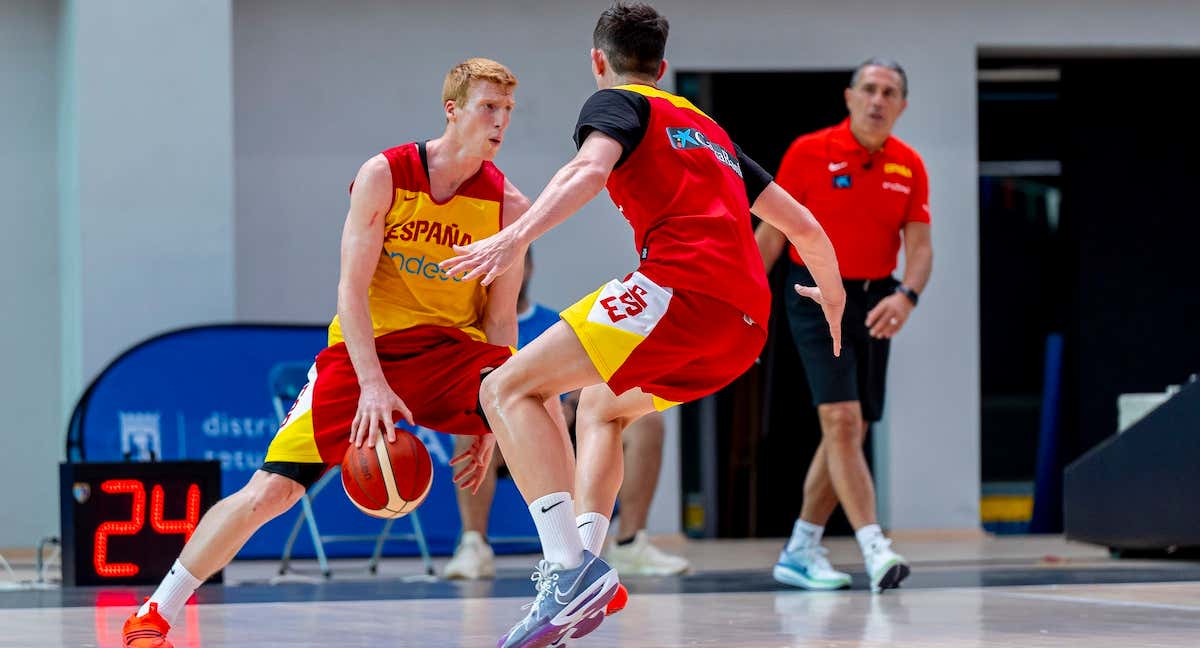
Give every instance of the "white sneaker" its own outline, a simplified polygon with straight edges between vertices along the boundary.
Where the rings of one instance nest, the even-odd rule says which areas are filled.
[[[827,559],[828,550],[819,544],[807,547],[802,547],[791,552],[785,550],[781,552],[779,559],[773,569],[773,578],[780,583],[809,590],[833,590],[849,587],[851,583],[851,575],[835,570]]]
[[[444,568],[443,577],[447,579],[459,579],[474,580],[495,577],[495,563],[493,550],[480,533],[475,531],[465,531],[452,558]]]
[[[691,567],[689,561],[683,557],[665,553],[649,542],[644,530],[636,532],[633,543],[623,546],[613,543],[607,549],[604,559],[621,574],[654,575],[673,575],[683,573]]]
[[[873,543],[864,554],[864,558],[868,575],[870,579],[872,592],[879,593],[885,590],[899,587],[900,583],[909,575],[910,569],[905,559],[890,549],[891,541],[884,537]]]

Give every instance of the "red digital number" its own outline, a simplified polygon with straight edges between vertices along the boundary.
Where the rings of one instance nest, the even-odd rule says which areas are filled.
[[[101,524],[95,533],[93,559],[95,570],[98,575],[112,578],[131,577],[139,573],[139,567],[131,563],[107,563],[107,557],[109,536],[136,535],[144,526],[146,497],[143,484],[139,480],[126,479],[122,480],[108,480],[101,483],[101,491],[111,494],[128,493],[133,494],[132,509],[132,518],[128,521],[115,522],[111,521]]]
[[[143,482],[131,479],[102,481],[100,488],[104,493],[115,494],[129,493],[133,495],[130,521],[110,521],[102,523],[95,532],[93,558],[95,570],[99,576],[111,578],[133,577],[140,572],[139,566],[132,563],[107,563],[109,536],[134,536],[142,530],[146,519],[146,496]],[[186,544],[196,527],[200,517],[201,494],[199,486],[193,483],[187,489],[185,518],[181,520],[164,520],[164,507],[165,493],[161,485],[154,485],[151,494],[150,520],[153,531],[162,535],[182,534]]]
[[[192,483],[187,489],[186,517],[182,520],[164,520],[164,489],[159,484],[153,487],[151,497],[151,526],[157,533],[165,535],[178,534],[184,534],[186,544],[194,531],[199,520],[200,500],[200,490],[198,485]]]

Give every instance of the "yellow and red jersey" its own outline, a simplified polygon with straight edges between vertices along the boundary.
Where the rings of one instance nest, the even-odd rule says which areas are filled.
[[[503,174],[490,162],[485,161],[475,175],[460,186],[454,195],[440,203],[431,193],[424,142],[407,144],[383,151],[390,165],[393,183],[393,199],[386,216],[384,241],[369,290],[369,303],[375,337],[421,325],[432,325],[459,329],[475,340],[486,341],[482,321],[488,292],[477,280],[465,282],[442,271],[439,264],[456,255],[451,246],[465,244],[496,234],[502,227],[505,180]],[[336,316],[329,327],[329,345],[343,341],[340,324]]]

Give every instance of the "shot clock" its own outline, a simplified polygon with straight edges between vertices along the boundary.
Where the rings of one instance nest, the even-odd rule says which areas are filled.
[[[220,463],[214,460],[146,463],[60,463],[60,497],[63,581],[67,586],[157,584],[172,565],[203,514],[221,498]],[[219,583],[221,576],[219,572],[212,580]]]

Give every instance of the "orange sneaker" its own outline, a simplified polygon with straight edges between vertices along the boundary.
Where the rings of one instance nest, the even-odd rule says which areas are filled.
[[[138,616],[136,611],[125,623],[122,630],[124,648],[173,648],[172,644],[165,638],[170,629],[170,625],[158,612],[157,603],[150,603],[149,610],[145,616]]]
[[[623,584],[619,584],[613,597],[609,602],[605,611],[606,616],[612,615],[624,609],[628,601],[629,596],[627,590]]]

